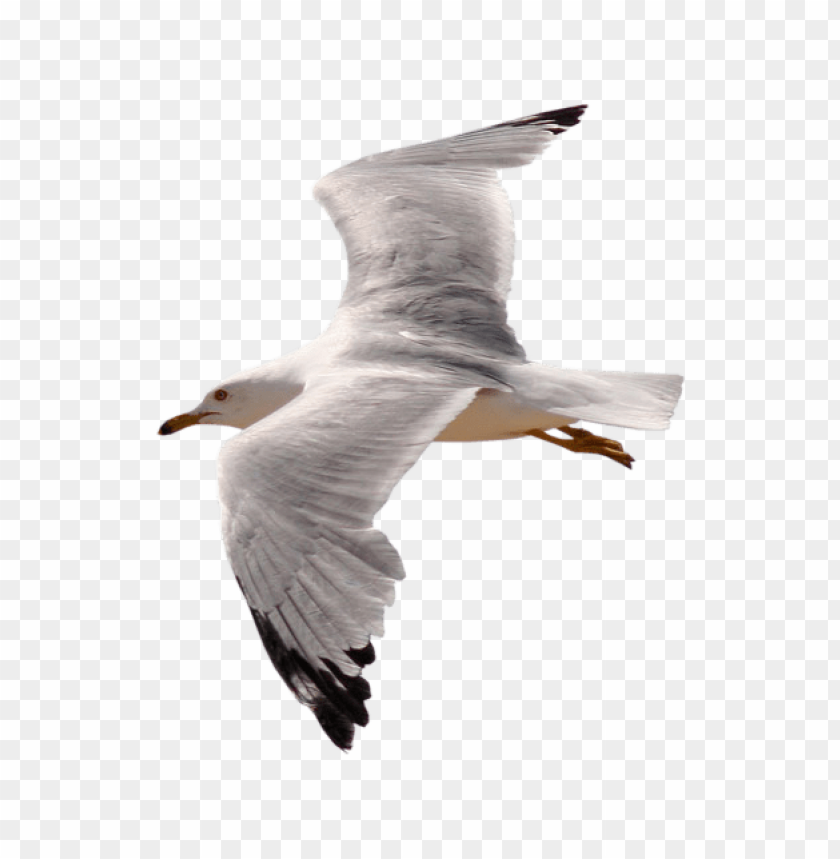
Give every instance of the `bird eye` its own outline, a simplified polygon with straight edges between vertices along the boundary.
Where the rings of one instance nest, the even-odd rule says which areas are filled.
[[[228,398],[228,393],[224,389],[220,389],[215,392],[214,396],[217,401],[223,401]]]

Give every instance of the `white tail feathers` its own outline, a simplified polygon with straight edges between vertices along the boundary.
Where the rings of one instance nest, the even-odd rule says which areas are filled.
[[[566,417],[628,428],[653,430],[667,428],[681,394],[683,377],[677,375],[597,371],[568,370],[541,364],[527,364],[518,369],[515,387],[517,397],[537,408]]]

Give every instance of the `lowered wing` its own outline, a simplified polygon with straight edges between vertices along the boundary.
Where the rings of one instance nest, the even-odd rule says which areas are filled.
[[[394,581],[405,577],[400,557],[383,533],[372,527],[372,520],[399,480],[441,430],[471,402],[477,391],[421,374],[378,372],[321,376],[294,401],[227,442],[218,461],[223,534],[229,558],[272,663],[300,702],[311,708],[325,732],[339,748],[350,749],[356,725],[367,725],[370,686],[360,673],[375,657],[370,635],[382,636],[384,608],[394,600]]]

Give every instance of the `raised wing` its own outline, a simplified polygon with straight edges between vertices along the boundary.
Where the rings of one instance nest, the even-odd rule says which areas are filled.
[[[450,138],[370,156],[336,170],[319,181],[313,192],[335,223],[344,241],[349,262],[349,274],[341,305],[374,311],[386,324],[389,317],[410,334],[461,337],[473,344],[493,341],[496,348],[513,357],[524,358],[524,354],[507,322],[505,303],[512,275],[514,232],[510,203],[498,180],[496,170],[528,164],[542,152],[554,136],[577,124],[586,106],[577,106],[534,115]]]
[[[470,403],[478,388],[461,388],[420,374],[344,374],[322,377],[291,403],[227,442],[218,461],[223,534],[229,558],[271,661],[300,702],[312,709],[325,732],[339,748],[350,749],[356,725],[367,725],[370,688],[360,671],[376,657],[369,636],[383,634],[384,608],[394,600],[394,581],[405,577],[400,557],[383,533],[371,527],[374,514],[381,508],[398,481],[440,431]]]

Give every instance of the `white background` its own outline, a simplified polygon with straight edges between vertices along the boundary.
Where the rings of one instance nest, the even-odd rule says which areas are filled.
[[[836,241],[829,241],[838,217],[838,33],[825,3],[308,3],[3,3],[0,7],[0,351],[2,374],[0,649],[0,850],[3,856],[561,857],[831,857],[840,854],[840,658],[837,524],[838,349]],[[613,431],[638,460],[633,470],[528,441],[432,447],[398,487],[380,518],[408,568],[370,669],[372,720],[347,756],[334,748],[274,674],[227,564],[219,535],[214,461],[227,430],[204,428],[161,440],[159,422],[192,406],[221,378],[300,346],[321,332],[338,305],[344,270],[340,240],[309,192],[320,175],[364,154],[579,102],[591,105],[581,124],[560,137],[540,162],[506,175],[519,237],[510,312],[531,358],[579,367],[681,373],[685,395],[668,432]]]

